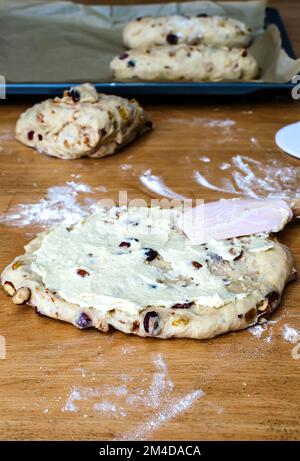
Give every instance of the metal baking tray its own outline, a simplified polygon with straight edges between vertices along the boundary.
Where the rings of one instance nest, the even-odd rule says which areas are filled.
[[[240,95],[252,93],[268,89],[290,89],[294,87],[294,82],[279,83],[255,82],[114,82],[110,81],[108,82],[94,83],[99,92],[110,93],[122,95],[203,95]],[[49,95],[56,95],[61,93],[66,89],[82,82],[73,83],[63,82],[55,83],[6,83],[6,95]],[[291,58],[295,59],[295,54],[284,24],[280,15],[277,9],[268,7],[266,9],[265,26],[275,24],[278,28],[281,35],[283,48]]]

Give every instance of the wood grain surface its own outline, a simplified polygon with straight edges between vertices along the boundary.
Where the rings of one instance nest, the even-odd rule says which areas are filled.
[[[75,439],[98,440],[105,439],[216,440],[292,440],[299,439],[299,396],[300,359],[292,352],[298,341],[290,327],[300,332],[300,304],[299,281],[287,286],[281,306],[263,331],[231,333],[208,341],[143,339],[116,332],[101,334],[93,330],[81,331],[68,324],[37,316],[31,308],[14,305],[1,289],[0,335],[6,340],[6,359],[0,359],[0,439]],[[166,98],[141,100],[156,125],[156,129],[116,155],[99,160],[62,161],[40,155],[16,142],[13,137],[15,123],[20,113],[35,101],[10,99],[0,102],[0,254],[1,270],[17,255],[22,253],[24,244],[47,225],[44,212],[50,203],[49,193],[70,193],[76,207],[106,197],[117,199],[119,190],[128,191],[129,198],[153,198],[174,193],[208,200],[253,194],[284,193],[293,198],[299,189],[300,161],[281,152],[273,142],[277,128],[300,119],[299,105],[287,94],[273,92],[244,98]],[[296,50],[300,54],[299,1],[277,1],[271,3],[280,8]],[[300,267],[300,246],[299,225],[291,224],[282,232],[281,239],[293,252],[296,266]],[[90,192],[85,188],[76,194],[76,183],[90,186]],[[235,193],[229,193],[230,187],[235,189]]]

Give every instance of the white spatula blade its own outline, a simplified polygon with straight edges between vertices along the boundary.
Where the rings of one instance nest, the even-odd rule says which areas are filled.
[[[219,240],[264,232],[279,232],[292,218],[293,214],[291,209],[285,201],[273,199],[260,200],[244,199],[230,199],[209,203],[190,209],[184,213],[179,223],[179,226],[194,244],[203,244],[207,242],[211,239]]]

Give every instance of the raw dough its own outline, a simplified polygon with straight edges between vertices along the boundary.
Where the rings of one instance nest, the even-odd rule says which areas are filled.
[[[30,108],[21,115],[16,126],[16,138],[23,143],[43,153],[64,159],[74,159],[86,156],[94,158],[100,158],[114,153],[122,147],[134,140],[137,136],[152,128],[152,124],[143,110],[136,100],[129,100],[117,96],[98,94],[94,86],[87,83],[65,92],[63,98],[49,99]]]
[[[185,43],[193,45],[198,44],[203,44],[213,46],[244,47],[248,45],[251,39],[251,29],[244,23],[235,19],[218,16],[211,16],[201,15],[192,17],[188,17],[183,15],[169,15],[171,16],[156,17],[146,16],[129,22],[125,27],[123,33],[123,44],[129,48],[150,47],[169,44],[170,45]]]
[[[161,80],[194,81],[249,80],[257,78],[259,68],[255,58],[245,49],[212,48],[203,45],[193,46],[183,44],[174,46],[165,46],[155,47],[151,49],[136,49],[130,50],[114,58],[111,63],[111,67],[114,77],[118,80],[135,80],[137,79],[149,81]]]
[[[69,322],[80,328],[93,326],[102,331],[108,331],[111,326],[126,333],[162,338],[181,337],[202,339],[245,328],[268,316],[278,305],[285,285],[294,274],[292,256],[287,248],[266,234],[257,234],[252,236],[218,241],[212,240],[204,245],[193,245],[176,224],[182,212],[177,209],[165,210],[157,208],[99,209],[86,219],[69,228],[60,225],[40,234],[26,246],[26,254],[16,258],[2,273],[1,282],[16,304],[27,303],[36,308],[38,313]]]

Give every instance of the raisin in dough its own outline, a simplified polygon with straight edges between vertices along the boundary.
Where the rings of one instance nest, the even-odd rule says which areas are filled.
[[[174,46],[167,46],[155,47],[151,49],[134,49],[115,57],[111,63],[111,67],[114,77],[118,80],[135,80],[135,79],[156,81],[155,80],[209,81],[232,80],[250,80],[255,78],[258,73],[258,65],[255,59],[244,49],[213,48],[202,45],[195,46],[183,45],[178,45]]]
[[[129,48],[150,47],[169,44],[174,45],[184,43],[194,45],[199,43],[212,46],[244,47],[248,45],[251,39],[251,29],[244,23],[235,19],[218,16],[210,16],[202,15],[191,17],[180,15],[169,15],[171,16],[156,17],[146,16],[129,22],[125,27],[123,33],[123,41],[125,46]]]
[[[122,147],[134,140],[137,136],[150,129],[152,125],[141,106],[134,100],[129,100],[117,96],[98,94],[94,86],[87,83],[65,92],[63,98],[56,97],[35,105],[24,112],[20,117],[16,126],[16,139],[42,153],[64,159],[73,159],[84,157],[100,158],[114,153]]]
[[[201,339],[210,338],[230,331],[243,329],[269,316],[279,304],[285,284],[292,278],[294,272],[292,257],[288,249],[266,233],[218,241],[212,240],[204,245],[194,245],[176,225],[181,212],[174,210],[140,208],[99,210],[70,228],[60,225],[40,234],[25,247],[25,254],[15,259],[2,273],[1,282],[15,304],[27,303],[41,314],[69,322],[80,328],[93,327],[106,332],[111,326],[125,333],[131,333],[144,337],[150,336],[160,338],[180,337]]]

